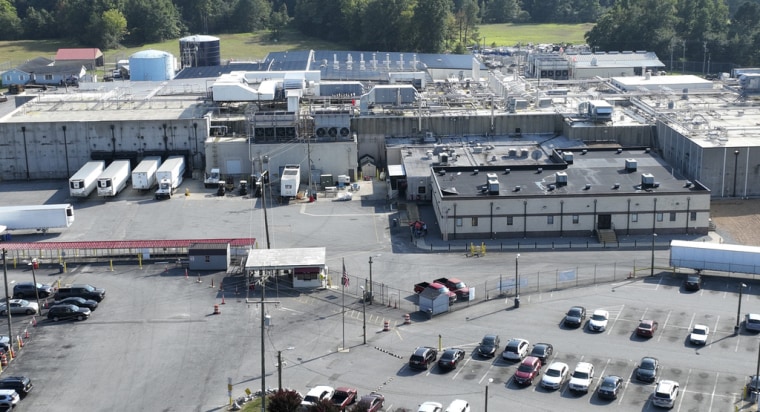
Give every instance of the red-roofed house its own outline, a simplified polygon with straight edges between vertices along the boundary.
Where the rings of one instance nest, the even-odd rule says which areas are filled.
[[[84,65],[89,71],[99,66],[104,66],[104,56],[101,50],[97,48],[62,48],[57,51],[55,58],[56,63],[74,63]]]

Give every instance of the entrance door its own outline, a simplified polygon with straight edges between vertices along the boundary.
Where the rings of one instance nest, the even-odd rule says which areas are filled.
[[[609,214],[601,214],[599,215],[598,216],[598,220],[597,229],[602,230],[607,229],[611,229],[611,215]]]

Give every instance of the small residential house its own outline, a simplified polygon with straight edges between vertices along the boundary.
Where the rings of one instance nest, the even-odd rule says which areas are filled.
[[[104,66],[104,56],[101,50],[97,48],[62,48],[57,51],[55,58],[56,65],[63,64],[81,64],[88,70],[92,70],[98,67]]]
[[[86,70],[83,65],[75,63],[56,64],[51,60],[39,56],[1,74],[3,86],[14,85],[25,85],[29,84],[50,85],[76,84],[80,78],[86,74]]]

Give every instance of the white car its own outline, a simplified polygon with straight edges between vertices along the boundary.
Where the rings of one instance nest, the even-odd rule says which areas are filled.
[[[435,402],[425,402],[419,406],[418,411],[419,412],[442,412],[443,408],[442,404]]]
[[[556,390],[560,388],[567,378],[569,371],[569,367],[566,363],[560,362],[552,362],[546,370],[541,380],[541,384],[544,388]]]
[[[19,314],[32,315],[38,313],[38,305],[36,302],[32,302],[22,299],[10,299],[10,308],[11,314]],[[1,303],[0,306],[0,315],[4,316],[7,315],[7,307],[5,303]]]
[[[747,331],[760,332],[760,314],[752,313],[748,313],[745,318],[745,322],[744,326]]]
[[[655,406],[667,408],[672,408],[675,404],[676,399],[678,395],[679,386],[678,382],[669,380],[661,380],[657,385],[653,393],[652,402]]]
[[[453,401],[452,401],[448,407],[446,408],[445,412],[469,412],[471,411],[469,403],[464,400],[458,399]]]
[[[527,355],[529,347],[529,343],[526,339],[514,338],[509,341],[506,345],[502,355],[503,358],[509,360],[515,360],[519,361],[525,358]]]
[[[705,325],[697,324],[693,328],[690,334],[689,339],[692,344],[699,345],[705,345],[709,334],[709,327]]]
[[[323,400],[331,400],[334,394],[334,388],[327,386],[316,386],[308,391],[301,404],[302,407],[306,407],[318,404],[320,402]]]
[[[576,367],[571,376],[568,386],[569,389],[574,392],[582,392],[587,393],[593,380],[594,374],[594,367],[591,363],[585,362],[579,362]]]
[[[0,405],[9,408],[13,408],[18,403],[20,399],[20,395],[16,391],[12,389],[5,389],[0,391]]]
[[[596,309],[593,313],[588,323],[588,327],[590,331],[599,332],[605,331],[608,323],[609,317],[609,312],[601,309]]]

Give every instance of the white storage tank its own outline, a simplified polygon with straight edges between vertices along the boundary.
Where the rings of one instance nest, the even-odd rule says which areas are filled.
[[[146,50],[132,54],[129,59],[130,73],[130,79],[133,81],[163,81],[173,79],[175,72],[175,59],[173,55],[167,52],[155,50]]]

